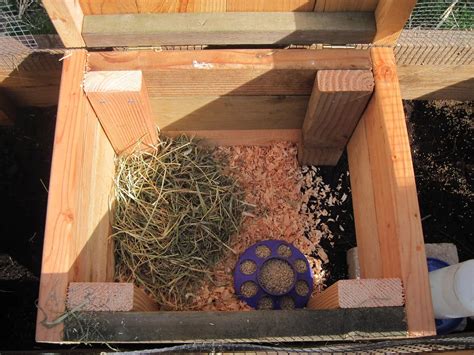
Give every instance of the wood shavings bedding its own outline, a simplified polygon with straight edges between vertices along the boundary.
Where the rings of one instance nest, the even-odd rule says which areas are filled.
[[[214,271],[214,284],[209,281],[194,296],[193,310],[210,310],[225,311],[250,310],[251,308],[236,297],[233,287],[233,270],[239,256],[248,247],[259,241],[269,239],[279,239],[291,243],[301,250],[307,257],[314,274],[315,291],[319,289],[325,279],[321,261],[311,256],[318,250],[322,250],[318,245],[321,232],[310,230],[312,226],[312,216],[306,212],[300,213],[302,198],[301,191],[303,184],[301,169],[297,161],[297,149],[293,144],[281,142],[268,147],[251,146],[219,147],[215,153],[227,157],[229,165],[228,173],[236,179],[245,193],[245,201],[249,207],[244,216],[240,231],[231,240],[230,246],[233,251],[223,258]],[[304,236],[309,231],[309,238]]]

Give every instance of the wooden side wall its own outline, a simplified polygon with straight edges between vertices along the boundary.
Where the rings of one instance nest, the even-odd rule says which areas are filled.
[[[100,282],[113,281],[113,257],[112,246],[108,238],[110,229],[109,212],[108,206],[114,170],[114,152],[82,89],[87,54],[85,50],[68,51],[63,67],[52,162],[44,240],[42,268],[41,272],[36,333],[36,340],[43,342],[57,342],[62,340],[63,323],[61,319],[64,314],[67,289],[69,282]]]
[[[113,70],[142,70],[144,80],[149,94],[155,121],[163,131],[213,131],[217,130],[234,131],[249,131],[249,142],[256,143],[250,131],[263,130],[282,130],[286,132],[289,140],[295,140],[294,130],[301,129],[317,69],[371,69],[369,52],[362,50],[294,50],[288,51],[258,50],[215,50],[213,51],[174,51],[156,52],[150,51],[128,52],[103,52],[89,53],[88,67],[90,71]],[[275,132],[266,132],[272,137],[281,136]]]

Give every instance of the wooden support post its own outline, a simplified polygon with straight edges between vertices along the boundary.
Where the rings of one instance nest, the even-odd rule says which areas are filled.
[[[63,43],[66,48],[76,48],[85,47],[85,44],[81,34],[84,15],[78,0],[42,0],[44,6],[53,24]]]
[[[401,278],[404,286],[408,327],[411,336],[428,336],[436,334],[431,298],[423,236],[410,148],[393,51],[391,48],[372,48],[372,55],[375,84],[374,94],[348,145],[348,152],[357,241],[362,278]]]
[[[132,150],[138,142],[148,145],[154,145],[157,141],[157,131],[152,119],[151,108],[147,91],[143,79],[141,71],[100,71],[86,73],[84,83],[84,90],[108,137],[117,154]]]
[[[157,303],[150,298],[143,290],[138,288],[131,283],[97,282],[77,282],[69,283],[67,303],[67,309],[71,310],[75,309],[79,311],[159,311]]]
[[[317,72],[316,78],[303,125],[302,136],[302,144],[300,144],[298,157],[301,164],[324,165],[336,165],[348,141],[362,114],[373,91],[374,83],[372,74],[370,70],[322,70]]]
[[[319,294],[314,294],[308,303],[308,309],[325,309],[348,308],[388,307],[393,306],[403,306],[404,303],[403,290],[401,279],[366,279],[340,280]]]
[[[115,154],[81,87],[83,81],[87,55],[86,50],[67,50],[63,67],[54,143],[46,222],[45,227],[42,264],[39,293],[36,339],[39,342],[61,342],[63,335],[63,322],[54,322],[64,313],[69,282],[107,282],[112,280],[114,271],[113,258],[113,248],[110,239],[109,193],[113,182],[114,160]]]
[[[10,100],[1,92],[0,93],[0,126],[6,126],[13,125],[15,120],[15,115],[16,111]]]
[[[378,4],[375,11],[375,15],[377,30],[373,43],[380,46],[394,46],[410,15],[417,1],[418,0],[379,0]]]

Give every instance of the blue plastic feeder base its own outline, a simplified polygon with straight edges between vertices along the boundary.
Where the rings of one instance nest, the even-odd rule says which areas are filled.
[[[295,247],[291,244],[278,240],[266,240],[257,243],[246,249],[239,259],[235,267],[234,274],[234,285],[237,295],[253,308],[260,309],[274,309],[301,308],[305,307],[309,299],[313,289],[313,274],[309,264],[305,256]],[[291,268],[294,277],[288,290],[281,293],[273,293],[267,289],[261,279],[261,275],[262,269],[266,262],[274,259],[282,261]],[[248,288],[251,292],[245,291],[245,286],[252,286]]]

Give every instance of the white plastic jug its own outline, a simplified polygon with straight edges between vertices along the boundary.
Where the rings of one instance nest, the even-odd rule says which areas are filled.
[[[429,273],[430,282],[435,319],[443,319],[467,317],[474,316],[474,259],[436,270]]]

